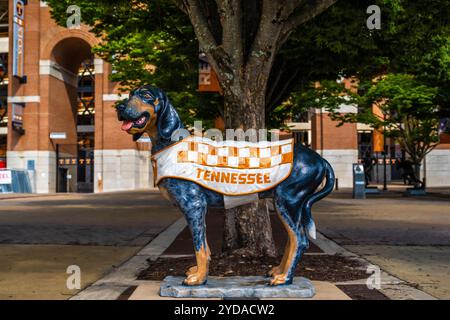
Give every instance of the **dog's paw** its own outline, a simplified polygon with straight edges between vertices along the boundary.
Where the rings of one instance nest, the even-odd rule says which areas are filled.
[[[198,273],[195,273],[190,275],[183,281],[183,285],[190,286],[195,286],[204,285],[206,282],[207,281],[206,276],[199,275]]]
[[[196,273],[198,269],[197,266],[193,266],[191,267],[187,270],[185,274],[187,277],[191,275]]]
[[[270,284],[271,286],[275,286],[289,284],[292,282],[287,279],[287,275],[283,273],[276,275],[271,279]]]
[[[282,273],[282,271],[280,266],[274,266],[272,269],[267,272],[267,276],[269,277],[273,277]]]

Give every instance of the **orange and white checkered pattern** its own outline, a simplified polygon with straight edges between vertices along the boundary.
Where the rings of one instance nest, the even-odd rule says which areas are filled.
[[[274,167],[283,164],[291,164],[293,160],[293,145],[291,141],[280,145],[260,146],[245,146],[241,147],[233,146],[216,146],[198,141],[185,141],[181,147],[181,151],[178,151],[177,160],[178,163],[194,163],[205,166],[244,169],[265,169]]]

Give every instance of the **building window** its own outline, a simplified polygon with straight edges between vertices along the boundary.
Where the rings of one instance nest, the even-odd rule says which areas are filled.
[[[294,143],[297,144],[302,144],[309,147],[309,132],[307,131],[295,131],[297,132],[293,132]]]
[[[8,76],[7,72],[8,68],[8,53],[0,53],[0,127],[6,127],[8,122],[7,113],[7,101],[8,81]]]
[[[358,131],[358,158],[361,160],[365,158],[368,155],[372,156],[372,139],[373,141],[372,132],[370,131]]]
[[[305,112],[303,112],[295,114],[292,117],[292,122],[299,123],[308,123],[309,121],[309,112],[307,111]]]
[[[94,125],[95,121],[95,74],[93,59],[88,59],[82,63],[79,70],[78,79],[78,121],[77,125]]]

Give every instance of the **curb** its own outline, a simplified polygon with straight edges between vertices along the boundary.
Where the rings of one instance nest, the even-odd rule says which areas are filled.
[[[176,221],[164,230],[155,238],[135,255],[123,263],[118,267],[102,278],[98,280],[73,296],[68,300],[117,300],[122,293],[131,286],[136,286],[140,284],[146,283],[146,281],[135,280],[138,274],[147,267],[147,260],[150,259],[154,260],[164,252],[187,225],[186,220],[182,217]]]

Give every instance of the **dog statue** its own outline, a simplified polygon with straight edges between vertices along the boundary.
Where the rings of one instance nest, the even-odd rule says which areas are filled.
[[[301,145],[295,145],[293,149],[292,168],[289,175],[281,182],[272,188],[257,193],[259,198],[272,198],[277,212],[288,234],[288,239],[281,263],[269,271],[270,285],[283,285],[292,283],[296,267],[302,255],[309,245],[307,233],[311,238],[315,238],[315,225],[311,216],[311,208],[314,203],[328,195],[333,190],[335,181],[333,169],[328,162],[315,152]],[[152,139],[152,153],[156,153],[175,144],[172,140],[172,135],[177,129],[182,129],[183,125],[175,109],[169,101],[167,96],[161,89],[148,86],[144,86],[131,91],[129,98],[116,105],[118,120],[123,122],[121,129],[132,135],[135,142],[146,132]],[[186,273],[187,277],[182,283],[189,286],[202,285],[207,281],[210,253],[206,237],[205,216],[209,207],[224,208],[224,195],[207,188],[195,182],[177,178],[168,177],[159,181],[158,186],[162,193],[180,208],[186,219],[191,230],[194,246],[197,265],[190,268]],[[326,181],[322,189],[318,189],[325,177]]]

